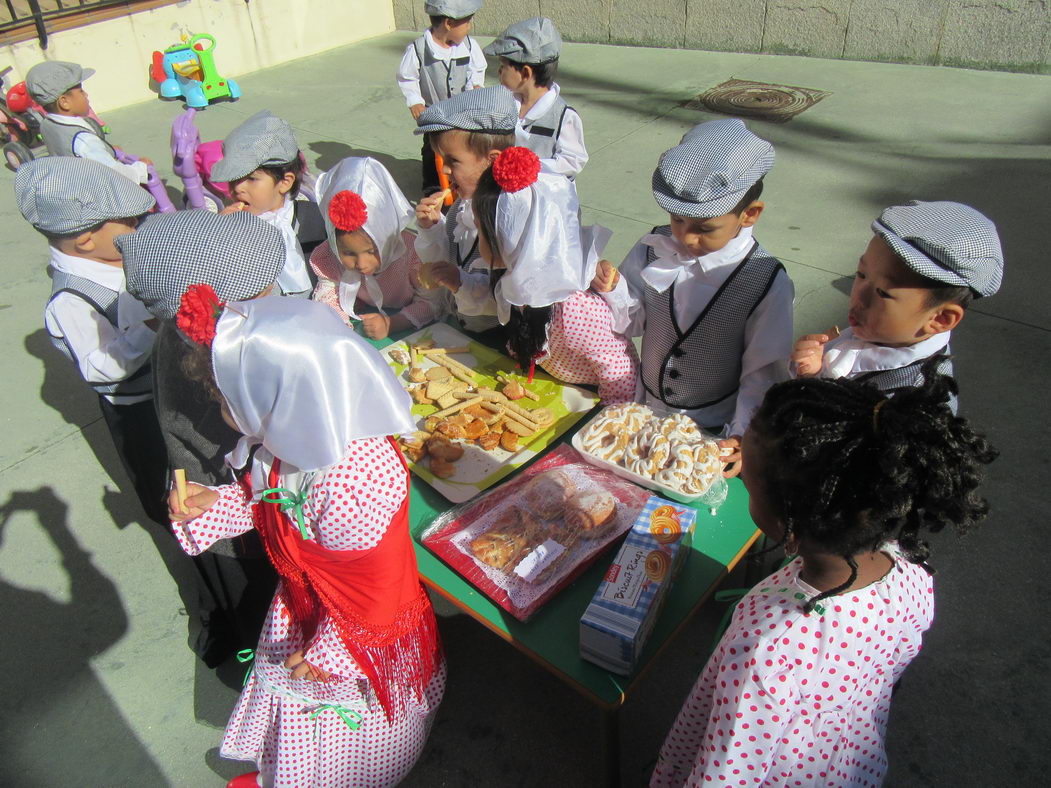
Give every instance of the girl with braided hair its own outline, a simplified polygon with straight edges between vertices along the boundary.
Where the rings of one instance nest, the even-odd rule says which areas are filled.
[[[933,616],[933,586],[924,531],[937,532],[949,524],[962,533],[983,519],[989,508],[978,492],[982,465],[993,461],[997,452],[946,406],[956,387],[951,379],[925,368],[926,384],[887,399],[877,388],[845,380],[805,379],[772,386],[745,434],[743,479],[750,494],[750,512],[758,527],[797,558],[753,588],[737,607],[731,624],[706,665],[666,739],[650,783],[654,786],[695,785],[709,780],[738,785],[880,786],[887,766],[883,742],[893,686],[919,649]]]

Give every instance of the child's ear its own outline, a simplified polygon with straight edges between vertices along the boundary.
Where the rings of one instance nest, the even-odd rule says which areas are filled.
[[[496,158],[498,158],[502,151],[495,149],[491,149],[487,155],[487,159],[490,166],[494,163]]]
[[[522,67],[522,71],[521,71],[523,79],[527,81],[533,81],[535,75],[533,66],[526,64]]]
[[[957,303],[947,302],[937,307],[931,312],[926,325],[929,334],[933,335],[954,329],[961,321],[965,313],[965,309]]]
[[[75,250],[79,253],[86,253],[90,254],[96,250],[97,244],[94,238],[95,233],[91,230],[87,230],[73,238],[73,243]]]
[[[295,183],[295,174],[290,172],[284,174],[282,178],[276,183],[277,189],[280,194],[285,195],[291,190]]]
[[[766,204],[761,201],[754,201],[741,212],[742,227],[750,227],[755,225],[764,209]]]

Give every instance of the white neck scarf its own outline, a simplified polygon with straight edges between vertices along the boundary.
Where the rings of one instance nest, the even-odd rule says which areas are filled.
[[[662,292],[676,283],[693,276],[731,262],[737,262],[744,257],[753,242],[751,227],[743,227],[738,234],[721,249],[703,256],[692,256],[674,237],[657,234],[648,234],[641,239],[642,243],[653,248],[656,253],[656,259],[644,267],[641,273],[642,278],[658,292]]]
[[[374,159],[366,157],[350,157],[343,160],[319,179],[320,206],[327,228],[329,245],[334,256],[339,260],[335,229],[329,216],[329,205],[336,194],[345,190],[358,194],[365,203],[368,216],[362,228],[375,244],[381,264],[374,274],[366,275],[343,268],[338,285],[339,303],[344,312],[354,318],[358,317],[354,308],[359,290],[363,284],[377,310],[383,307],[383,293],[375,274],[380,273],[405,254],[406,248],[401,235],[414,217],[414,211],[387,170]]]
[[[311,290],[311,283],[306,271],[306,262],[293,225],[295,212],[293,200],[286,196],[282,205],[275,210],[261,213],[257,216],[280,231],[285,247],[286,261],[276,280],[278,286],[282,293],[300,293]]]
[[[308,472],[328,467],[343,458],[351,441],[412,431],[411,400],[376,349],[346,326],[335,311],[322,304],[302,299],[268,297],[229,304],[219,319],[211,351],[216,382],[242,437],[227,459],[232,468],[245,467],[252,447],[260,444],[283,463],[283,473]]]
[[[903,347],[890,347],[878,345],[856,337],[851,327],[842,331],[839,337],[827,343],[824,352],[823,365],[829,377],[840,378],[868,372],[895,369],[906,366],[922,358],[926,358],[936,354],[948,345],[951,332],[941,332],[915,344]]]

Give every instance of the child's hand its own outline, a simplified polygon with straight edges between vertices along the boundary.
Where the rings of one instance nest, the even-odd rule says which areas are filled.
[[[219,497],[219,493],[214,490],[189,482],[186,486],[187,493],[185,501],[185,507],[180,507],[179,496],[177,487],[173,486],[169,493],[168,503],[169,511],[169,517],[172,522],[181,522],[194,519],[210,509],[215,504]]]
[[[421,199],[417,204],[415,209],[417,225],[422,229],[428,229],[432,227],[440,221],[442,214],[441,210],[444,202],[444,191],[440,191]]]
[[[456,265],[443,261],[432,264],[430,271],[430,276],[433,281],[439,285],[445,287],[455,294],[459,290],[462,282],[460,269]]]
[[[804,335],[795,344],[790,359],[794,366],[797,377],[809,377],[817,375],[822,367],[824,350],[824,346],[832,337],[831,333]]]
[[[150,159],[145,157],[140,157],[139,160],[140,161],[148,166],[154,166],[154,162]]]
[[[414,120],[418,118],[426,108],[424,104],[415,104],[409,108],[413,116]]]
[[[303,651],[297,651],[288,657],[283,665],[291,671],[291,678],[295,679],[304,678],[315,681],[325,681],[329,679],[331,674],[306,662]]]
[[[244,202],[236,201],[223,209],[218,213],[221,215],[225,215],[240,212],[246,209],[248,207]]]
[[[366,337],[373,339],[382,339],[389,335],[390,327],[390,318],[382,313],[378,312],[376,313],[369,313],[361,315],[362,328]]]
[[[608,292],[614,289],[619,281],[620,275],[615,266],[609,261],[605,259],[601,259],[597,265],[595,277],[593,279],[591,285],[592,290],[599,293]]]
[[[725,439],[718,440],[717,444],[720,449],[728,449],[732,451],[721,453],[721,459],[730,466],[723,473],[724,478],[732,478],[736,476],[740,473],[742,465],[741,436],[735,435]]]

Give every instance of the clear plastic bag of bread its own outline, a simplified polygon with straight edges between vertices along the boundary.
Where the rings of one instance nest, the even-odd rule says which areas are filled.
[[[523,621],[595,560],[604,549],[629,530],[648,498],[648,492],[631,482],[585,461],[573,447],[563,444],[516,477],[473,500],[440,515],[423,533],[422,542],[504,609]]]

